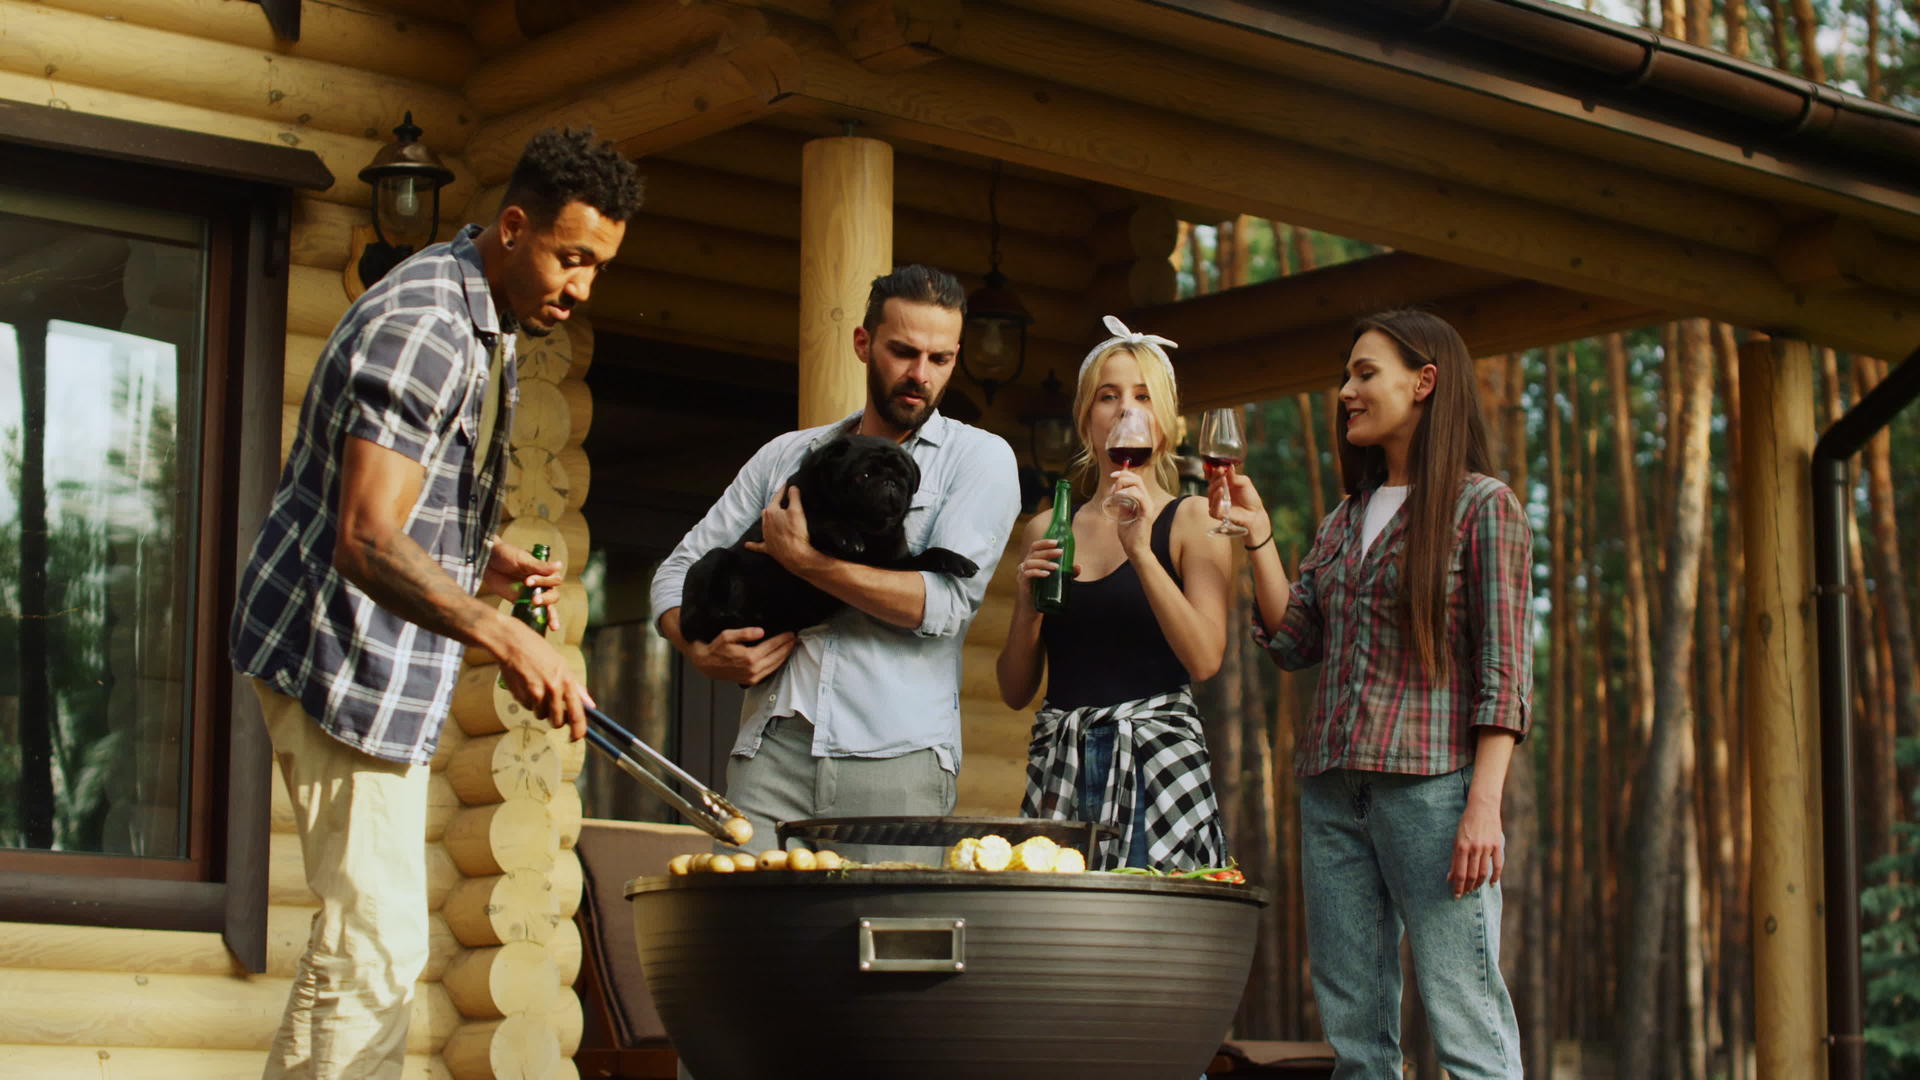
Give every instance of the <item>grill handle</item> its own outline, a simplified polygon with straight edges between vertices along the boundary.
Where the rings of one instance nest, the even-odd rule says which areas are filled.
[[[961,973],[966,970],[965,953],[966,919],[960,918],[859,917],[858,922],[858,970],[864,973]]]

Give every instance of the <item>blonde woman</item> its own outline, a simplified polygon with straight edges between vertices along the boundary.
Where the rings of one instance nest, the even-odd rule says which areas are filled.
[[[1090,352],[1079,370],[1072,415],[1082,444],[1074,469],[1078,489],[1093,485],[1092,497],[1074,512],[1075,576],[1064,613],[1042,614],[1034,608],[1030,584],[1059,567],[1060,546],[1042,538],[1049,517],[1037,514],[1027,527],[1016,610],[996,668],[1002,698],[1011,709],[1026,708],[1046,677],[1046,694],[1031,734],[1024,816],[1103,821],[1124,826],[1118,838],[1103,845],[1094,869],[1134,866],[1187,869],[1223,863],[1225,848],[1202,729],[1189,684],[1216,674],[1225,649],[1230,560],[1226,538],[1208,534],[1213,524],[1205,499],[1177,497],[1171,447],[1179,413],[1175,380],[1164,338],[1134,333],[1110,315],[1104,322],[1113,335]],[[1153,450],[1139,469],[1110,468],[1103,453],[1108,434],[1126,409],[1140,410],[1151,427]],[[1115,494],[1135,498],[1143,510],[1125,523],[1108,518],[1100,508]]]

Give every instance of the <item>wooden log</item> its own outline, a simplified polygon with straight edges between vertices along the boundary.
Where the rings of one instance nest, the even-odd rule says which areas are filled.
[[[699,335],[715,340],[739,342],[791,357],[797,342],[795,298],[790,295],[728,285],[680,275],[660,273],[614,264],[596,282],[590,303],[596,322],[645,331],[657,329]]]
[[[584,1025],[584,1010],[578,994],[562,994],[556,1007],[549,1015],[549,1020],[563,1055],[570,1059],[578,1051],[582,1041]],[[578,1080],[579,1075],[571,1059],[562,1062],[563,1069],[555,1080]]]
[[[580,510],[587,499],[591,484],[592,471],[590,459],[582,446],[569,446],[561,450],[556,456],[565,473],[566,510]]]
[[[461,1025],[448,1040],[443,1054],[446,1065],[454,1080],[498,1080],[502,1078],[533,1080],[553,1075],[565,1063],[557,1035],[545,1017],[521,1015],[499,1019],[474,1021]]]
[[[305,952],[311,937],[313,920],[320,910],[317,906],[270,905],[267,910],[267,963],[265,974],[274,977],[291,978],[295,975],[299,959]]]
[[[536,517],[515,518],[501,529],[500,539],[528,551],[536,544],[544,544],[549,548],[550,561],[559,561],[571,567],[573,563],[567,537],[560,523],[547,521]]]
[[[613,6],[500,55],[468,79],[465,89],[469,103],[482,117],[491,118],[559,96],[606,77],[646,70],[703,47],[715,47],[731,25],[734,38],[743,40],[766,33],[766,20],[754,11],[728,11],[723,5],[704,1],[678,4],[656,0]]]
[[[441,841],[425,843],[424,848],[427,867],[428,911],[439,911],[444,904],[454,885],[460,880],[462,873],[446,848],[444,834]]]
[[[283,775],[278,767],[270,769],[271,783],[270,808],[270,829],[275,832],[294,833],[297,829],[296,820],[289,793]],[[0,962],[0,967],[8,966],[4,962]]]
[[[545,872],[517,871],[511,873],[464,879],[454,886],[443,909],[450,932],[463,946],[482,947],[517,941],[546,942],[565,918],[559,915],[554,884]]]
[[[562,782],[556,787],[550,811],[559,846],[563,849],[574,849],[582,827],[583,817],[583,803],[577,784],[570,782]]]
[[[443,843],[455,866],[469,877],[490,876],[512,870],[548,871],[554,864],[557,840],[547,803],[527,798],[514,798],[493,805],[467,807],[456,814],[446,829]]]
[[[588,624],[589,602],[586,587],[576,578],[570,577],[560,586],[558,604],[561,628],[561,639],[565,644],[579,646],[583,641]]]
[[[38,969],[217,975],[237,975],[239,970],[217,934],[39,923],[0,922],[0,970],[31,968]]]
[[[533,379],[558,383],[566,378],[572,363],[571,335],[563,329],[536,338],[523,332],[517,334],[515,352],[518,377],[523,381]]]
[[[410,1052],[440,1052],[462,1021],[459,1011],[441,983],[416,983],[407,1047]]]
[[[956,44],[962,28],[960,0],[844,0],[834,5],[832,26],[854,60],[873,72],[892,73],[908,70],[941,58]]]
[[[350,303],[338,274],[309,267],[294,265],[288,271],[287,329],[290,336],[297,334],[324,339],[330,335],[347,310]]]
[[[299,837],[293,832],[273,832],[269,837],[268,882],[268,904],[298,907],[316,907],[319,901],[308,887]]]
[[[36,104],[271,144],[295,146],[315,152],[335,178],[332,186],[310,196],[357,207],[369,206],[370,191],[356,176],[384,142],[218,111],[0,69],[0,99]],[[474,181],[464,161],[456,155],[443,155],[443,163],[455,173],[455,180],[443,192],[444,205],[460,206],[470,199]]]
[[[103,1048],[123,1047],[252,1050],[268,1045],[279,1023],[289,987],[288,979],[260,976],[242,979],[226,974],[134,974],[105,971],[66,971],[25,968],[8,971],[0,983],[0,1044],[64,1044]]]
[[[570,351],[573,365],[569,372],[570,377],[584,378],[591,365],[594,349],[594,329],[591,319],[576,310],[563,325],[570,339]]]
[[[286,337],[283,385],[283,404],[296,406],[303,401],[327,340],[325,336],[289,333]]]
[[[482,737],[522,726],[545,726],[541,721],[517,702],[509,690],[499,685],[500,669],[497,664],[464,667],[457,681],[452,704],[452,716],[463,733],[470,737]]]
[[[1140,307],[1172,303],[1177,295],[1177,272],[1166,259],[1141,259],[1130,263],[1115,263],[1104,265],[1096,271],[1087,295],[1095,306],[1109,312],[1127,312]]]
[[[810,135],[762,124],[749,124],[661,152],[649,158],[649,207],[668,214],[667,203],[656,197],[651,174],[664,161],[768,182],[771,190],[788,189],[784,199],[795,206],[787,232],[767,234],[797,238],[797,191],[801,178],[802,147]],[[992,194],[1007,240],[1028,235],[1081,245],[1093,229],[1096,212],[1083,184],[1023,170],[1006,170]],[[989,190],[996,183],[990,171],[949,160],[905,153],[895,148],[896,238],[910,234],[914,211],[984,225],[988,219]],[[1071,288],[1067,283],[1043,282],[1058,288]]]
[[[429,957],[420,977],[422,982],[437,982],[441,980],[450,962],[461,950],[463,946],[452,932],[450,925],[442,913],[435,912],[429,915]]]
[[[1150,198],[1135,198],[1122,208],[1100,215],[1087,239],[1088,255],[1097,264],[1152,259],[1166,260],[1176,247],[1179,221],[1166,200]]]
[[[561,986],[570,987],[576,983],[581,966],[583,954],[583,941],[579,925],[575,920],[565,919],[556,924],[553,935],[545,946],[556,972]]]
[[[93,1044],[75,1045],[0,1045],[0,1062],[4,1062],[4,1077],[36,1080],[94,1076],[148,1080],[259,1080],[267,1053],[263,1048],[231,1049],[131,1047],[103,1049]],[[410,1053],[405,1057],[400,1080],[442,1080],[449,1075],[432,1055]]]
[[[570,378],[560,383],[559,388],[567,403],[570,425],[566,442],[570,444],[582,444],[591,427],[593,412],[591,391],[584,380]]]
[[[435,754],[430,763],[430,767],[435,771],[444,770],[450,762],[452,757],[466,741],[467,736],[456,722],[443,723]]]
[[[1754,974],[1754,1033],[1760,1076],[1819,1076],[1825,1060],[1824,985],[1808,976],[1824,966],[1819,803],[1820,752],[1814,695],[1817,679],[1808,589],[1812,579],[1811,494],[1805,475],[1815,440],[1812,352],[1801,342],[1760,340],[1746,342],[1740,349],[1742,472],[1740,487],[1746,550],[1743,669],[1752,784],[1752,926]]]
[[[423,132],[421,142],[449,155],[464,147],[475,125],[460,94],[419,81],[284,53],[264,53],[255,48],[153,28],[123,19],[110,20],[20,0],[0,0],[0,20],[9,31],[0,40],[0,69],[43,77],[58,72],[64,81],[270,122],[293,130],[317,130],[387,141],[389,131],[409,109]]]
[[[567,445],[572,425],[566,397],[557,384],[534,380],[520,384],[519,401],[515,409],[510,442],[514,447],[536,447],[555,453]]]
[[[300,405],[283,405],[281,413],[280,446],[280,461],[284,464],[290,454],[290,450],[297,431],[300,415]]]
[[[864,398],[864,368],[846,362],[852,331],[863,317],[870,281],[892,268],[893,173],[891,145],[875,139],[844,137],[813,140],[804,146],[801,200],[801,274],[799,311],[800,427],[830,423],[857,407]]]
[[[302,193],[295,198],[291,228],[289,258],[294,264],[333,271],[343,270],[354,254],[349,247],[353,228],[370,224],[370,214],[365,204],[353,206],[332,202]],[[443,234],[449,227],[443,222]]]
[[[275,53],[425,82],[458,91],[477,58],[471,39],[457,26],[428,19],[402,18],[357,6],[313,5],[303,11],[299,42],[281,41],[253,6],[222,0],[52,0],[52,6],[93,16],[123,20],[154,29],[245,47],[256,52]]]
[[[584,873],[578,854],[571,849],[557,851],[549,878],[552,886],[556,914],[565,919],[571,919],[577,913],[581,900],[584,883]]]
[[[551,729],[548,737],[554,741],[561,763],[561,776],[563,781],[571,782],[576,780],[583,768],[589,750],[585,740],[575,740],[571,738],[570,732],[564,729]]]
[[[571,571],[577,572],[584,567],[591,551],[589,526],[586,517],[578,511],[569,511],[562,515],[556,526],[564,540],[564,557],[558,554],[560,549],[556,549],[556,557],[561,559]]]
[[[517,727],[498,734],[472,738],[457,752],[443,776],[449,789],[466,805],[480,805],[502,802],[510,798],[525,798],[544,803],[553,801],[562,785],[558,757],[545,733],[532,727]]]
[[[458,212],[453,219],[456,223],[470,223],[485,226],[495,223],[503,207],[506,185],[502,183],[489,186],[477,187],[466,201],[464,211]]]
[[[429,841],[437,841],[442,839],[447,825],[454,813],[460,808],[462,801],[450,779],[449,772],[435,770],[428,779],[427,814],[425,838]]]
[[[509,453],[503,490],[504,511],[511,518],[532,517],[556,522],[567,509],[566,486],[568,482],[566,471],[554,453],[542,447],[514,447]]]
[[[837,43],[818,29],[782,23],[778,31],[802,54],[809,75],[804,93],[790,99],[787,108],[817,116],[838,116],[853,108],[884,119],[885,131],[1174,199],[1201,201],[1622,300],[1810,337],[1862,352],[1904,353],[1912,344],[1908,305],[1884,295],[1862,291],[1799,297],[1779,278],[1765,259],[1466,185],[1438,185],[1420,170],[1384,166],[1328,150],[1247,135],[1247,130],[1045,83],[1049,108],[1036,112],[1029,104],[1036,85],[974,64],[946,62],[882,78],[835,54]],[[1106,155],[1110,137],[1142,150],[1121,163]]]
[[[442,981],[455,1005],[467,1018],[499,1018],[518,1013],[549,1012],[558,997],[561,985],[556,964],[543,945],[525,941],[465,950],[450,962]]]
[[[779,37],[765,36],[722,52],[698,49],[635,75],[611,80],[587,91],[570,94],[482,123],[470,142],[470,164],[485,183],[507,178],[526,139],[536,132],[559,124],[589,125],[630,156],[701,137],[766,113],[774,100],[800,84],[802,73],[792,49]]]

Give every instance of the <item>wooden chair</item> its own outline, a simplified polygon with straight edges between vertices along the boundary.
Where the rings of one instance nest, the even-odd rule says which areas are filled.
[[[711,851],[711,838],[693,827],[593,819],[585,820],[576,847],[583,867],[583,895],[577,916],[583,943],[582,969],[576,985],[585,1017],[582,1042],[574,1061],[582,1077],[609,1080],[674,1080],[678,1060],[649,996],[640,964],[625,886],[633,877],[662,874],[673,855]]]

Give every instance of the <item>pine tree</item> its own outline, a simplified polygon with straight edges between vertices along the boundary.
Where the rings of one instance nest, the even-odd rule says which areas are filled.
[[[1880,923],[1862,935],[1862,970],[1867,982],[1866,1031],[1870,1080],[1894,1080],[1920,1073],[1920,824],[1910,820],[1895,824],[1895,853],[1876,861],[1869,869],[1870,878],[1881,882],[1862,891],[1861,902],[1864,914]],[[1902,768],[1920,767],[1920,738],[1908,738],[1901,741],[1898,756]],[[1913,816],[1920,817],[1920,788],[1909,794]]]

